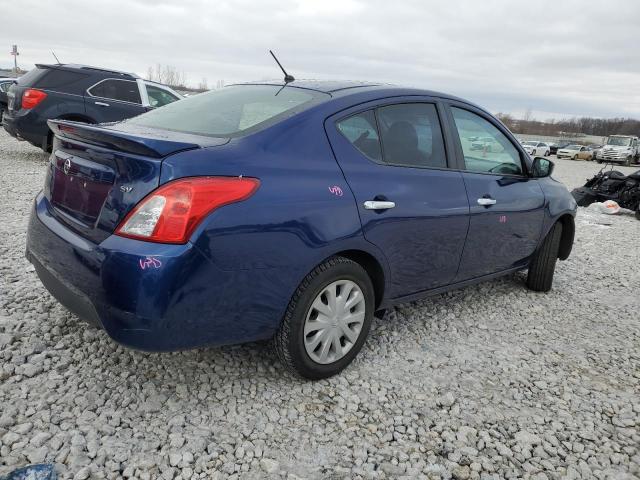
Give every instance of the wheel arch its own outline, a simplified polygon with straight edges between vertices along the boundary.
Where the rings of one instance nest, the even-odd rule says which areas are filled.
[[[341,256],[349,259],[359,264],[366,271],[370,278],[374,288],[375,302],[376,310],[381,305],[384,297],[385,289],[385,274],[383,266],[375,256],[363,250],[353,249],[348,250],[344,250],[336,253],[335,256]]]
[[[561,260],[566,260],[569,256],[572,250],[575,234],[575,224],[574,217],[570,214],[564,214],[556,221],[562,225],[562,234],[558,254],[558,258]]]

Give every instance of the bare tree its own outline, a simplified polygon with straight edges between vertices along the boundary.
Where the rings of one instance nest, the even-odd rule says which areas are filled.
[[[147,75],[148,79],[174,87],[186,87],[186,76],[184,72],[180,72],[176,67],[169,65],[163,66],[158,63],[155,68],[149,67],[147,71]]]
[[[199,84],[197,88],[204,91],[207,90],[209,90],[207,79],[203,77]]]

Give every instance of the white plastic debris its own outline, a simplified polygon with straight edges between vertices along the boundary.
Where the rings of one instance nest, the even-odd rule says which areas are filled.
[[[608,200],[604,202],[595,202],[587,207],[588,209],[596,212],[601,213],[612,215],[619,214],[633,214],[634,212],[628,209],[621,208],[619,204],[612,200]]]

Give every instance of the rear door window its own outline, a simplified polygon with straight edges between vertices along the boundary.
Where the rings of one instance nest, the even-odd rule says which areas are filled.
[[[407,103],[380,107],[377,111],[378,125],[380,132],[384,162],[391,165],[414,167],[427,167],[446,168],[447,164],[443,138],[436,108],[434,104],[422,103]]]
[[[122,101],[132,103],[141,104],[141,99],[138,84],[134,81],[115,79],[108,79],[98,83],[89,89],[88,88],[88,93],[93,96],[108,99]]]
[[[380,143],[376,125],[375,115],[373,110],[359,113],[337,122],[338,129],[359,151],[369,158],[379,163],[382,159]]]

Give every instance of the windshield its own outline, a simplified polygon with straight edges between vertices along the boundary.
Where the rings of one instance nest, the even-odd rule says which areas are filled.
[[[618,146],[629,146],[631,143],[631,138],[627,137],[610,137],[608,140],[607,144],[609,145]]]
[[[580,150],[582,147],[582,145],[578,145],[574,144],[575,145],[569,145],[566,147],[565,148],[569,150]]]
[[[526,141],[528,142],[524,142],[523,145],[536,146],[538,142],[530,141]]]
[[[301,111],[330,96],[320,92],[292,87],[287,87],[268,85],[236,85],[201,94],[178,101],[128,120],[131,124],[187,133],[219,137],[237,136],[255,131]]]

